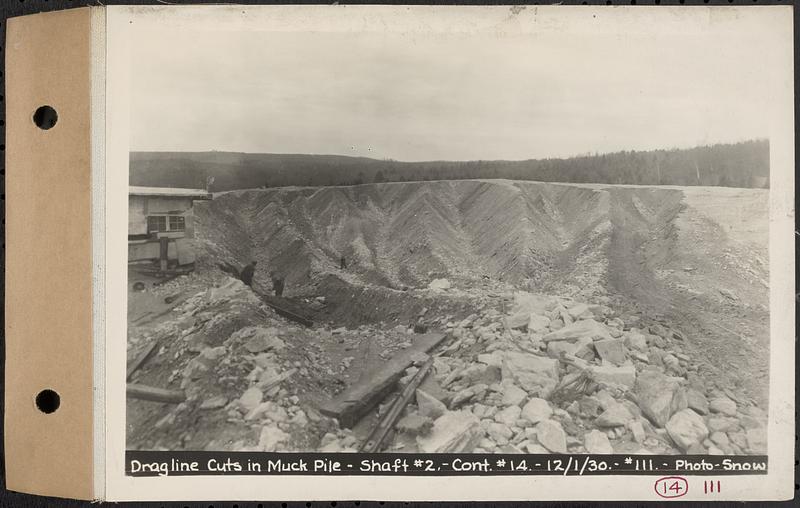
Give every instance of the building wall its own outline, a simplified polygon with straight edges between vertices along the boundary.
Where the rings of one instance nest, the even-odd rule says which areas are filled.
[[[147,234],[147,215],[183,215],[186,219],[186,232],[185,237],[193,237],[193,230],[192,217],[193,219],[192,206],[193,202],[191,198],[177,197],[129,196],[128,229],[128,235],[140,235]]]

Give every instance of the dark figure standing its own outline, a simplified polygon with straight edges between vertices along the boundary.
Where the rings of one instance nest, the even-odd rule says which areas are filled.
[[[347,267],[346,258],[343,256],[341,256],[340,261],[340,269],[344,270],[348,268]]]
[[[248,286],[252,287],[252,283],[257,262],[253,260],[251,263],[245,266],[242,270],[240,274],[240,279]]]
[[[274,292],[275,295],[281,297],[284,289],[284,279],[277,275],[276,271],[270,271],[270,275],[273,286]]]

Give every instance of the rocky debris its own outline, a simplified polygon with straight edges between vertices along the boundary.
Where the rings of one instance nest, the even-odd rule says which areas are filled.
[[[620,427],[625,426],[633,419],[633,415],[631,413],[623,404],[614,402],[595,420],[595,424],[602,428],[611,427]]]
[[[222,408],[226,406],[228,401],[227,397],[220,395],[219,396],[215,396],[205,400],[200,404],[200,409],[204,409],[209,410]]]
[[[666,424],[666,429],[669,435],[676,444],[683,450],[688,452],[693,445],[697,445],[703,442],[709,435],[709,431],[704,422],[702,417],[689,408],[676,412],[669,420]]]
[[[686,392],[687,404],[688,407],[701,415],[705,415],[709,413],[709,403],[705,396],[697,390],[693,388],[689,388]]]
[[[503,357],[502,370],[502,380],[510,380],[530,394],[543,395],[549,394],[555,386],[559,378],[557,360],[537,355],[506,351]]]
[[[411,413],[399,420],[396,425],[398,431],[414,436],[427,433],[433,426],[433,420],[427,416],[423,416],[418,413]]]
[[[548,419],[552,416],[553,411],[548,402],[543,399],[534,397],[529,400],[522,409],[521,416],[531,423],[535,424]]]
[[[434,420],[443,415],[447,410],[447,406],[442,402],[421,389],[416,389],[416,402],[418,407],[418,411],[420,415],[430,418]]]
[[[597,430],[593,430],[584,435],[584,446],[587,452],[594,454],[611,454],[615,452],[606,434]]]
[[[556,341],[573,341],[585,337],[595,340],[608,339],[612,338],[607,328],[603,324],[599,323],[593,319],[587,319],[575,322],[560,329],[547,334],[541,339],[545,342]]]
[[[263,394],[261,390],[257,387],[251,387],[245,391],[239,399],[238,402],[245,410],[250,411],[254,409],[260,405],[263,399]]]
[[[736,416],[737,412],[737,406],[735,402],[726,397],[719,397],[721,398],[716,398],[710,401],[709,406],[709,410],[713,413],[718,413],[727,416]]]
[[[502,404],[509,406],[518,406],[524,401],[527,396],[527,392],[526,392],[511,382],[504,382],[502,385]]]
[[[509,406],[502,410],[497,412],[494,416],[495,421],[499,423],[504,424],[509,427],[515,425],[520,416],[522,410],[517,406]]]
[[[679,379],[667,376],[656,370],[649,369],[640,373],[636,380],[634,391],[639,406],[648,418],[659,427],[664,427],[673,414],[687,407],[685,392],[681,388]]]
[[[272,452],[279,451],[280,449],[279,445],[287,442],[291,436],[276,426],[266,426],[261,429],[258,445],[258,450],[266,452]]]
[[[427,435],[417,437],[416,441],[420,452],[425,453],[468,453],[473,451],[477,444],[483,436],[483,430],[478,417],[468,411],[449,411],[434,421],[433,427]]]
[[[536,438],[540,444],[553,453],[567,453],[566,442],[566,435],[561,425],[557,422],[551,419],[540,421],[536,426]]]
[[[631,364],[622,366],[606,365],[600,365],[592,366],[591,369],[594,379],[599,383],[606,385],[617,385],[632,389],[637,378],[636,368]]]
[[[446,279],[433,279],[428,285],[428,289],[443,291],[451,288],[451,283]]]
[[[594,346],[600,358],[605,361],[609,362],[614,365],[619,366],[623,365],[626,360],[626,353],[625,348],[621,339],[609,338],[611,339],[603,339],[594,342]]]

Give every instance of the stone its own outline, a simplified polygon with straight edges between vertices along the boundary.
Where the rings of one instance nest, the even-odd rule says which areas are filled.
[[[423,416],[415,412],[405,416],[397,422],[396,428],[401,432],[414,436],[427,433],[433,427],[433,420],[427,416]]]
[[[570,355],[579,356],[582,350],[590,348],[586,347],[593,342],[591,338],[585,337],[572,342],[570,341],[552,341],[547,344],[547,355],[553,358],[559,358],[562,352]]]
[[[550,454],[550,451],[539,444],[533,443],[528,442],[525,447],[526,451],[530,454]]]
[[[550,319],[545,316],[533,314],[531,314],[529,321],[527,326],[529,331],[534,332],[541,332],[548,329],[550,325]]]
[[[239,403],[242,407],[248,411],[250,411],[257,407],[262,402],[263,398],[263,394],[261,390],[257,387],[251,387],[245,391],[239,399]]]
[[[527,328],[530,320],[530,314],[522,312],[509,316],[505,318],[505,326],[509,329],[517,329],[522,330]]]
[[[587,452],[594,454],[613,454],[614,451],[605,433],[597,430],[593,430],[584,435],[584,446]]]
[[[669,420],[666,425],[666,429],[669,435],[678,446],[686,452],[692,445],[700,443],[709,436],[709,432],[704,422],[703,418],[692,410],[687,408],[676,412]]]
[[[442,402],[426,392],[420,389],[416,389],[416,400],[419,414],[434,420],[443,415],[447,410],[447,406]]]
[[[494,419],[498,422],[504,424],[508,426],[513,426],[519,417],[522,409],[515,405],[513,406],[509,406],[495,414]]]
[[[600,427],[613,427],[624,426],[633,419],[633,416],[627,408],[623,404],[615,403],[608,408],[599,416],[595,419],[595,424]]]
[[[541,395],[548,395],[558,382],[559,377],[557,360],[541,356],[530,354],[506,351],[503,356],[502,377],[504,381],[509,380],[528,392],[532,392]]]
[[[739,426],[738,420],[736,418],[726,417],[716,416],[718,417],[710,417],[708,420],[708,427],[712,432],[715,431],[727,432],[736,430]]]
[[[577,319],[588,312],[590,312],[588,304],[582,303],[577,304],[571,307],[567,310],[568,314],[574,319]]]
[[[726,454],[723,450],[713,445],[709,446],[708,451],[707,450],[708,455],[715,455],[717,456]]]
[[[220,395],[205,400],[201,403],[200,408],[202,410],[218,409],[226,406],[228,401],[227,397]]]
[[[273,452],[278,451],[278,444],[285,443],[290,439],[291,436],[277,427],[271,426],[266,426],[262,428],[259,439],[258,447],[261,451],[268,452]]]
[[[488,425],[486,430],[488,435],[493,441],[499,445],[503,445],[508,444],[513,434],[509,426],[501,423],[492,422]]]
[[[450,289],[451,285],[448,279],[433,279],[428,285],[429,289],[441,291],[445,290]]]
[[[602,324],[592,319],[586,319],[572,323],[560,329],[547,334],[543,338],[543,342],[558,341],[573,341],[583,337],[588,337],[594,340],[607,339],[612,338],[609,333],[607,328]]]
[[[251,353],[260,353],[269,350],[279,350],[285,348],[285,343],[280,339],[273,335],[272,329],[256,328],[254,335],[245,343],[244,347]]]
[[[635,420],[637,421],[630,422],[629,427],[633,436],[635,441],[640,444],[643,444],[647,436],[643,425],[641,421]]]
[[[766,432],[762,429],[748,429],[746,432],[747,447],[750,453],[759,454],[767,454],[767,445]]]
[[[747,414],[739,416],[739,423],[742,428],[747,429],[753,429],[763,427],[760,421],[753,417]]]
[[[591,366],[592,373],[595,381],[602,384],[609,385],[620,385],[629,388],[633,387],[637,376],[635,366],[631,365],[616,366],[612,365]]]
[[[714,432],[710,435],[710,440],[716,444],[720,446],[724,446],[729,444],[729,439],[726,433],[718,431]]]
[[[484,436],[479,419],[469,411],[449,411],[436,419],[430,432],[425,436],[416,436],[418,448],[421,453],[471,453]]]
[[[595,341],[594,344],[595,349],[602,360],[609,362],[617,366],[621,366],[626,361],[626,353],[622,340],[610,338]]]
[[[664,427],[672,415],[679,411],[688,407],[685,394],[680,385],[679,379],[666,376],[657,370],[645,370],[639,374],[634,387],[634,392],[639,406],[647,418],[659,427]]]
[[[553,420],[548,419],[540,422],[536,425],[536,436],[539,443],[553,453],[566,453],[566,435],[563,429],[559,423]]]
[[[686,392],[687,402],[688,407],[699,414],[704,415],[708,414],[709,410],[709,404],[705,396],[697,390],[693,388],[689,388]]]
[[[529,400],[521,410],[521,416],[529,421],[533,424],[536,424],[542,421],[549,419],[554,412],[547,401],[543,399],[534,397]]]
[[[718,413],[722,414],[726,416],[735,416],[737,412],[737,406],[735,402],[726,397],[719,397],[721,398],[716,398],[710,401],[709,406],[709,410],[713,413]]]
[[[502,402],[503,406],[518,405],[527,397],[527,392],[512,383],[502,383],[502,391],[503,395]]]
[[[638,332],[629,331],[625,334],[624,338],[624,342],[627,347],[637,350],[641,352],[647,352],[648,348],[647,340],[644,335]]]

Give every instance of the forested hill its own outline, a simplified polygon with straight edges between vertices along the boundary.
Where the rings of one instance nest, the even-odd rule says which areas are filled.
[[[449,161],[409,162],[329,155],[279,154],[259,154],[219,152],[131,152],[130,157],[130,185],[203,188],[211,181],[210,191],[219,191],[261,187],[353,185],[364,183],[464,179],[504,179],[586,183],[688,185],[743,187],[769,187],[769,144],[767,140],[755,140],[731,144],[719,144],[686,149],[643,151],[628,151],[598,155],[590,155],[561,159],[545,159],[518,161]]]

